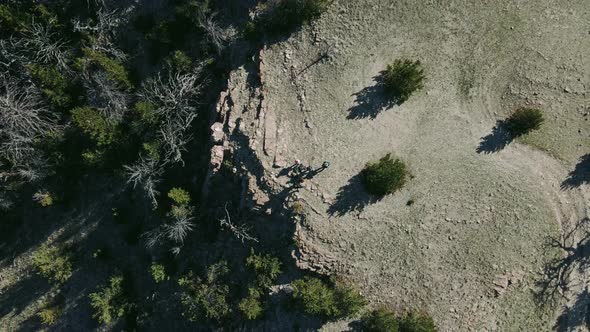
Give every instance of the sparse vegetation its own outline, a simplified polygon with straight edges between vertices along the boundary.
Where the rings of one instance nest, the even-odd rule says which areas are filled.
[[[260,299],[261,295],[257,289],[253,288],[248,288],[248,296],[241,300],[238,306],[243,315],[249,320],[253,320],[257,319],[261,317],[263,313],[263,309],[262,304]]]
[[[62,314],[63,310],[62,306],[57,304],[46,304],[37,314],[38,317],[43,325],[50,326],[54,325],[58,320]]]
[[[422,312],[412,311],[400,320],[400,332],[436,332],[437,330],[431,317]]]
[[[543,113],[539,109],[523,108],[519,108],[511,114],[505,122],[507,128],[513,136],[520,136],[528,133],[534,130],[538,130],[544,121]]]
[[[179,206],[185,206],[189,204],[190,202],[190,198],[189,194],[186,190],[179,188],[174,188],[169,191],[168,196],[171,200]]]
[[[380,308],[364,314],[361,319],[360,324],[362,328],[362,331],[371,332],[436,332],[437,330],[432,319],[426,314],[414,311],[410,312],[399,319],[393,312],[384,308]]]
[[[192,321],[198,321],[204,319],[210,319],[219,322],[230,313],[230,306],[228,302],[229,292],[229,287],[225,282],[229,273],[229,269],[225,260],[212,265],[208,269],[206,279],[202,280],[191,272],[179,279],[179,284],[184,290],[181,296],[181,302],[184,308],[183,316]]]
[[[400,104],[404,102],[415,92],[423,88],[423,82],[425,78],[424,70],[421,65],[420,61],[414,61],[406,59],[401,60],[399,59],[392,64],[387,66],[387,69],[384,71],[383,76],[384,85],[387,92],[396,103]]]
[[[158,283],[169,280],[170,279],[168,275],[166,273],[164,266],[160,264],[156,263],[152,263],[150,267],[151,274],[155,282]]]
[[[246,28],[246,36],[253,37],[263,33],[274,34],[285,33],[311,21],[318,18],[327,8],[329,4],[329,0],[278,0],[268,4],[263,8],[262,12],[254,22],[250,22]]]
[[[292,284],[294,290],[292,294],[295,305],[307,314],[335,318],[344,317],[356,314],[366,304],[366,300],[353,288],[337,281],[333,287],[316,278],[306,277],[295,281]]]
[[[364,185],[367,191],[372,194],[378,196],[382,196],[394,193],[403,187],[406,182],[407,174],[406,166],[401,160],[392,158],[391,154],[388,154],[376,162],[370,163],[364,168],[361,174]]]
[[[367,313],[362,317],[361,322],[362,330],[366,332],[399,332],[399,323],[398,319],[394,313],[384,308],[380,308],[375,310],[374,310]]]
[[[72,255],[65,249],[55,245],[50,246],[44,244],[33,254],[33,263],[41,276],[58,283],[64,283],[71,277],[73,268],[72,263]]]
[[[109,279],[109,284],[102,287],[96,292],[89,295],[91,305],[94,310],[94,316],[100,323],[109,324],[129,312],[131,305],[125,293],[125,281],[123,276],[114,276]]]
[[[250,255],[246,260],[246,266],[252,270],[253,270],[256,277],[256,285],[263,289],[270,287],[277,277],[281,272],[281,264],[279,260],[275,257],[268,255],[256,254],[252,248]]]

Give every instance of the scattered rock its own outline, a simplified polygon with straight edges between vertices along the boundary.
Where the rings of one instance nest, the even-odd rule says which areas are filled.
[[[224,137],[223,126],[223,124],[219,122],[216,122],[210,127],[212,132],[211,136],[212,140],[215,144],[217,144],[221,143]]]

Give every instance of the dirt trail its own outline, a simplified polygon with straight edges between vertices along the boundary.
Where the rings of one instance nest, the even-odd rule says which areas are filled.
[[[260,53],[262,87],[254,93],[261,98],[258,112],[243,113],[245,130],[266,170],[265,177],[277,186],[289,184],[280,169],[296,158],[317,168],[324,160],[332,161],[329,169],[319,174],[288,200],[299,199],[309,209],[297,228],[302,248],[301,266],[322,272],[342,274],[358,284],[374,306],[383,302],[400,310],[414,307],[429,311],[442,331],[534,331],[583,329],[587,297],[581,298],[589,272],[573,269],[562,306],[539,306],[534,295],[548,261],[564,253],[547,245],[549,238],[563,239],[585,215],[590,202],[587,179],[564,185],[590,144],[590,123],[585,115],[590,108],[587,88],[590,84],[590,41],[588,37],[590,10],[584,0],[556,4],[543,1],[447,1],[337,1],[316,23]],[[403,57],[420,59],[429,75],[425,88],[401,106],[390,106],[373,79],[392,60]],[[377,200],[364,194],[357,175],[366,163],[391,152],[407,162],[414,177],[400,193]],[[547,120],[540,132],[510,142],[493,127],[515,107],[528,105],[541,108]],[[576,245],[587,230],[581,227],[567,240]],[[244,100],[234,99],[234,108],[241,109],[251,104],[252,96]]]

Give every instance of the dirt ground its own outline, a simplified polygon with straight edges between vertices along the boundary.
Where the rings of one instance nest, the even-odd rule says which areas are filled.
[[[590,56],[590,7],[587,0],[567,1],[442,1],[336,0],[320,20],[265,50],[261,56],[266,116],[264,165],[270,166],[275,160],[290,162],[297,158],[317,168],[326,159],[332,164],[297,193],[308,209],[300,232],[306,243],[336,260],[334,272],[353,279],[374,306],[384,304],[400,310],[415,308],[431,313],[441,331],[506,331],[585,330],[588,273],[570,253],[550,245],[552,239],[576,249],[585,241],[586,224],[574,228],[587,215],[589,203],[588,149],[590,145]],[[378,200],[364,194],[357,175],[365,164],[390,152],[407,162],[413,176],[402,191]],[[420,59],[427,73],[425,88],[400,106],[390,105],[374,80],[381,70],[397,58]],[[541,130],[512,142],[494,125],[520,105],[541,108],[546,120]],[[559,261],[573,264],[562,295],[539,300],[540,285],[552,283],[547,274]],[[342,330],[345,323],[326,325],[325,330]],[[285,186],[288,178],[269,168]]]

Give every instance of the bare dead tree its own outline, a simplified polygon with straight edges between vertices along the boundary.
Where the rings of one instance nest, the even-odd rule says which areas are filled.
[[[163,225],[163,230],[167,238],[172,241],[178,244],[183,244],[183,243],[189,232],[193,230],[194,226],[193,222],[192,222],[194,218],[190,216],[184,216],[176,218],[169,224]]]
[[[232,223],[230,214],[227,208],[227,202],[224,207],[225,214],[223,218],[218,219],[222,228],[228,229],[235,237],[243,243],[245,241],[249,241],[258,242],[258,239],[252,236],[248,232],[248,228],[244,225],[236,225]]]
[[[127,184],[133,184],[133,188],[140,186],[154,207],[157,207],[157,197],[159,193],[156,188],[158,183],[161,181],[161,176],[163,172],[163,167],[159,162],[153,159],[140,156],[139,160],[134,165],[125,165],[124,168],[128,177]]]
[[[108,76],[104,71],[100,70],[90,72],[85,70],[83,74],[83,85],[87,93],[89,105],[98,110],[110,124],[117,124],[121,122],[125,114],[128,110],[127,106],[131,97],[128,94],[120,90],[117,86]]]
[[[10,162],[13,166],[23,166],[28,164],[27,157],[34,151],[33,144],[34,140],[57,129],[57,123],[55,117],[46,108],[39,93],[33,86],[18,84],[15,80],[5,76],[0,76],[0,122],[0,157],[4,158]]]
[[[37,63],[52,64],[57,64],[59,68],[65,71],[69,71],[70,70],[67,64],[71,54],[71,52],[64,40],[60,37],[58,33],[52,29],[52,25],[55,23],[54,19],[50,19],[50,22],[46,25],[33,22],[28,29],[24,37],[20,41],[19,47],[21,52],[26,53],[30,53],[30,59]]]
[[[198,23],[201,28],[205,31],[207,40],[213,45],[219,54],[232,40],[235,36],[236,32],[233,28],[229,28],[225,29],[218,24],[216,20],[217,13],[210,14],[203,12],[201,12],[198,17]]]
[[[163,146],[164,156],[164,163],[183,163],[182,154],[186,145],[191,139],[189,131],[191,124],[197,115],[193,99],[199,94],[203,84],[199,82],[199,76],[201,67],[197,67],[193,72],[184,74],[180,73],[171,73],[165,80],[159,75],[145,83],[142,90],[139,95],[142,99],[147,101],[156,106],[155,111],[162,120],[158,134]]]
[[[152,248],[164,242],[172,243],[171,251],[176,254],[178,254],[188,235],[194,228],[192,210],[185,208],[182,213],[172,213],[168,215],[170,219],[166,224],[159,226],[143,235],[146,239],[146,245],[148,248]]]
[[[89,46],[94,50],[108,54],[120,61],[123,61],[127,59],[127,55],[116,47],[115,41],[120,27],[125,26],[130,16],[129,12],[134,8],[130,8],[124,11],[114,10],[110,11],[106,9],[104,2],[101,1],[101,8],[98,10],[96,22],[82,22],[78,19],[72,20],[74,32],[87,32],[92,33],[95,38],[94,42]]]

